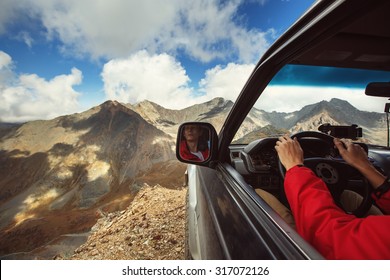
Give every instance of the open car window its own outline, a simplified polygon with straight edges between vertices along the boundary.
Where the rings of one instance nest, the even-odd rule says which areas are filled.
[[[362,135],[355,140],[370,144],[387,146],[387,117],[384,109],[388,99],[384,97],[365,96],[365,87],[371,82],[390,82],[390,72],[328,67],[296,65],[285,65],[265,89],[239,129],[234,137],[233,144],[247,144],[259,138],[278,136],[287,133],[292,134],[301,131],[317,131],[321,125],[328,125],[347,126],[356,125],[361,129]]]

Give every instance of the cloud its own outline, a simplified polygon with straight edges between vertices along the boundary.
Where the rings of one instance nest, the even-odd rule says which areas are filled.
[[[15,38],[20,41],[24,42],[29,48],[31,48],[34,41],[34,40],[28,32],[22,31],[20,32],[19,33]]]
[[[150,100],[164,107],[174,109],[181,109],[197,103],[204,102],[216,97],[222,97],[226,99],[235,100],[249,76],[255,65],[240,65],[231,63],[225,67],[217,66],[207,71],[205,77],[200,81],[198,89],[191,88],[189,85],[190,80],[181,64],[168,54],[152,55],[145,50],[137,53],[126,59],[114,59],[105,64],[101,73],[104,83],[104,88],[107,99],[115,100],[126,103],[136,103],[145,100]]]
[[[34,74],[25,74],[18,76],[12,69],[13,64],[11,58],[5,53],[0,51],[0,98],[2,101],[0,104],[0,121],[9,122],[21,122],[39,119],[51,119],[58,116],[70,113],[74,113],[79,107],[78,99],[79,93],[72,88],[82,82],[82,72],[74,67],[69,75],[58,75],[50,80],[46,80]]]
[[[269,47],[269,39],[274,37],[274,29],[263,32],[256,29],[248,29],[244,26],[240,25],[234,20],[241,1],[227,1],[222,4],[218,1],[190,1],[178,11],[181,16],[175,20],[174,25],[169,28],[170,32],[159,34],[158,38],[163,38],[158,41],[167,50],[182,49],[189,55],[196,59],[206,62],[216,59],[229,59],[244,63],[252,63],[258,60],[259,56]]]
[[[7,69],[9,68],[12,62],[12,58],[6,53],[2,51],[0,51],[0,70]]]
[[[0,91],[1,91],[6,87],[6,83],[12,80],[14,75],[13,70],[12,72],[13,65],[12,58],[6,53],[2,51],[0,51]]]
[[[140,51],[126,59],[114,59],[105,64],[103,68],[102,75],[106,97],[109,99],[127,103],[136,103],[145,100],[150,100],[168,108],[180,108],[192,100],[191,96],[192,90],[188,85],[190,80],[181,64],[168,54],[151,55],[146,51]]]
[[[41,0],[29,1],[25,0],[15,1],[7,0],[0,14],[0,34],[5,31],[5,27],[16,19],[26,18],[40,22],[48,40],[59,40],[61,43],[60,50],[72,56],[86,56],[92,59],[126,57],[132,53],[145,49],[152,53],[167,53],[174,54],[180,51],[197,60],[204,62],[209,62],[215,59],[233,59],[240,63],[252,63],[258,60],[259,56],[268,48],[270,40],[274,40],[274,30],[265,30],[249,29],[236,19],[238,9],[242,2],[238,0],[232,1],[205,0],[195,1],[171,0],[168,5],[165,1],[146,0],[142,1],[129,1],[121,0],[103,1],[87,0],[83,1],[73,0],[64,1],[56,0],[51,1]],[[28,37],[23,37],[28,45],[35,39]],[[25,29],[24,35],[31,34]],[[23,27],[29,29],[28,23]]]
[[[7,29],[7,25],[15,19],[16,15],[16,11],[19,7],[18,3],[14,3],[17,1],[11,0],[3,0],[1,1],[0,18],[0,35],[6,33]]]
[[[170,109],[181,109],[197,103],[205,102],[216,97],[222,97],[226,99],[235,100],[253,69],[254,65],[242,65],[230,63],[226,66],[217,66],[207,71],[204,78],[200,82],[198,88],[191,88],[190,80],[181,64],[172,56],[165,54],[150,54],[144,50],[136,53],[124,59],[113,59],[105,64],[101,74],[107,99],[117,100],[126,103],[135,103],[145,100],[150,100]],[[38,119],[50,119],[61,115],[73,113],[81,109],[78,100],[81,94],[73,88],[82,83],[82,72],[74,67],[70,74],[57,76],[49,80],[40,77],[34,74],[27,74],[19,75],[13,70],[14,66],[12,59],[8,54],[0,51],[0,97],[2,101],[0,105],[0,120],[10,122],[20,122]]]
[[[222,97],[231,101],[235,101],[249,77],[255,66],[254,64],[239,64],[229,63],[225,68],[219,65],[207,71],[205,78],[200,81],[200,92],[203,93],[206,99],[211,99],[217,97]]]

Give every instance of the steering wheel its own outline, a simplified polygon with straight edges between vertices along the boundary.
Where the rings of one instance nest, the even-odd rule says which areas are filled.
[[[344,160],[336,158],[327,158],[313,157],[304,159],[304,165],[309,168],[320,178],[325,182],[336,204],[343,209],[346,213],[355,215],[357,217],[363,217],[368,211],[372,205],[372,200],[370,196],[370,186],[367,179],[356,169],[345,162]],[[351,212],[346,211],[341,204],[341,195],[343,191],[350,188],[351,178],[353,178],[355,185],[358,184],[361,189],[363,199],[360,205],[356,209]],[[324,142],[334,149],[330,152],[334,155],[339,155],[337,148],[334,147],[333,136],[324,133],[313,131],[302,131],[304,132],[299,132],[291,136],[292,140],[295,136],[298,140],[306,138],[313,138]],[[279,158],[278,165],[281,176],[284,178],[286,171]],[[354,186],[355,189],[358,186]]]

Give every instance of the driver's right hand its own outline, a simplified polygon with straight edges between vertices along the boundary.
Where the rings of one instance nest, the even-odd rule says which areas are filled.
[[[334,143],[340,154],[343,159],[350,165],[359,170],[363,170],[371,166],[371,163],[369,162],[367,154],[361,146],[345,139],[342,139],[334,138]]]
[[[361,172],[368,180],[373,188],[375,189],[382,185],[385,180],[386,180],[386,176],[378,171],[368,159],[367,153],[365,151],[360,145],[355,144],[350,141],[345,140],[341,140],[335,137],[334,143],[340,154],[345,161],[352,166]]]

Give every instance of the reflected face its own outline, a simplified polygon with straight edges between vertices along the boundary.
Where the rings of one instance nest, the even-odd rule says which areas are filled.
[[[188,125],[184,126],[184,137],[185,137],[187,141],[197,141],[199,138],[201,131],[199,126],[197,125]]]

